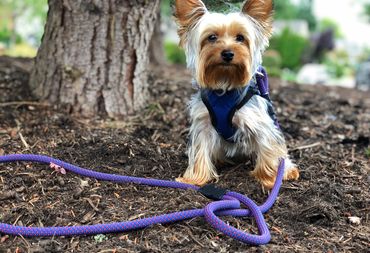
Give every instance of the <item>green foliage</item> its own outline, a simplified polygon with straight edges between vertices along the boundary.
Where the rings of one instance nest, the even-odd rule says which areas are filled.
[[[341,64],[337,62],[331,60],[325,59],[323,62],[323,63],[326,67],[328,71],[328,72],[332,77],[336,78],[340,78],[344,76],[345,72],[345,67]]]
[[[10,43],[10,41],[11,33],[9,29],[6,27],[0,27],[0,42],[2,42],[6,44],[8,47]]]
[[[39,19],[43,24],[46,20],[48,4],[47,6],[47,0],[0,0],[0,41],[4,42],[8,47],[14,46],[13,43],[15,44],[23,42],[27,38],[21,38],[21,36],[18,28],[16,25],[18,21],[21,17],[23,21],[31,23],[36,19]],[[37,38],[39,42],[43,33],[43,27],[41,27],[31,35],[33,38]]]
[[[364,48],[363,47],[362,51],[357,58],[357,62],[361,62],[368,61],[370,58],[370,47],[368,46]]]
[[[36,17],[44,19],[46,18],[47,10],[47,0],[36,0],[38,1],[32,0],[0,0],[0,6],[1,8],[5,8],[11,10],[12,14],[14,14],[18,16],[23,14],[26,12],[30,13],[29,14],[29,18],[31,19]]]
[[[292,70],[295,70],[301,66],[301,61],[304,51],[308,45],[308,40],[298,35],[291,31],[287,27],[280,35],[273,37],[270,41],[270,49],[276,50],[280,55],[282,59],[282,64],[280,65],[284,68],[288,68]]]
[[[301,0],[301,1],[298,8],[298,13],[297,18],[302,19],[307,21],[310,29],[312,31],[316,29],[317,25],[317,20],[314,14],[313,9],[313,0]]]
[[[275,19],[288,20],[294,19],[296,18],[298,14],[297,7],[293,4],[291,0],[276,0],[274,1],[275,13]]]
[[[297,3],[299,4],[295,4],[290,0],[275,0],[274,3],[275,9],[275,13],[274,18],[277,20],[288,20],[299,19],[306,20],[308,23],[310,30],[314,30],[315,29],[317,24],[316,17],[314,16],[312,7],[313,5],[312,0],[301,0]]]
[[[340,78],[347,74],[351,74],[352,67],[349,63],[349,57],[347,52],[343,51],[335,51],[325,55],[325,57],[323,61],[323,63],[326,67],[330,75],[335,78]]]
[[[1,29],[0,30],[0,42],[4,43],[7,47],[9,47],[11,43],[11,39],[10,39],[12,35],[11,31],[5,27]],[[15,39],[15,43],[18,44],[22,43],[23,41],[22,37],[20,35],[16,34]]]
[[[332,29],[336,38],[342,38],[343,36],[343,34],[339,26],[335,21],[328,18],[325,18],[321,20],[318,27],[320,32],[323,32],[327,30],[328,29]]]
[[[264,53],[263,58],[263,65],[266,69],[270,76],[275,76],[279,77],[281,74],[282,59],[279,53],[280,52],[278,52],[274,50],[268,50]]]
[[[241,5],[243,2],[244,1],[236,0],[203,0],[203,1],[209,10],[216,12],[222,12],[224,13],[234,11],[238,11],[241,9]]]
[[[283,80],[290,82],[296,82],[297,78],[297,73],[288,69],[285,69],[281,70],[281,73],[280,78]]]
[[[315,17],[313,14],[312,6],[313,6],[312,0],[301,0],[296,4],[289,0],[274,0],[275,11],[274,18],[276,19],[285,20],[302,19],[307,21],[311,30],[315,30],[317,22]],[[234,11],[239,11],[244,0],[203,0],[208,9],[215,12],[222,12],[224,13]],[[172,15],[172,10],[171,6],[174,4],[174,0],[162,0],[161,10],[163,15],[168,16]]]
[[[203,0],[204,4],[206,5],[209,10],[216,12],[225,12],[236,11],[240,9],[241,3],[244,1],[238,0]],[[174,0],[162,0],[161,3],[161,11],[162,15],[167,16],[171,16],[172,14],[172,7],[174,4]]]
[[[366,157],[370,158],[370,147],[366,149],[365,148],[365,153]]]
[[[173,64],[180,64],[185,65],[186,63],[186,57],[184,52],[182,48],[179,47],[176,43],[170,42],[165,42],[164,48],[165,46],[165,53],[167,61]]]
[[[370,22],[370,3],[368,3],[364,5],[364,13],[367,17],[369,22]]]
[[[172,15],[172,6],[174,1],[172,0],[161,0],[161,14],[164,16],[168,17]]]

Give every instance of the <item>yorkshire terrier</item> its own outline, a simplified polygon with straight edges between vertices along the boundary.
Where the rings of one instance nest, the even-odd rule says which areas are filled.
[[[258,88],[257,82],[267,82],[267,75],[262,67],[262,53],[268,45],[272,32],[273,0],[249,0],[244,3],[241,11],[227,14],[213,13],[209,12],[202,0],[175,0],[175,19],[178,25],[178,32],[180,39],[180,44],[185,50],[188,67],[192,73],[199,90],[191,99],[189,106],[191,121],[190,134],[190,142],[188,148],[189,165],[184,174],[178,181],[202,186],[212,180],[218,179],[216,165],[228,163],[236,158],[255,157],[255,167],[251,174],[267,189],[272,188],[275,182],[280,159],[285,158],[285,180],[298,179],[299,173],[297,167],[289,158],[284,137],[277,124],[268,94],[262,94]]]

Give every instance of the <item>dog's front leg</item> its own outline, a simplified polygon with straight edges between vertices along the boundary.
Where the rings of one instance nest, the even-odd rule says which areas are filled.
[[[284,180],[294,180],[299,178],[299,172],[296,166],[289,158],[287,149],[284,137],[280,129],[275,126],[273,121],[267,112],[267,103],[263,98],[254,96],[248,104],[241,109],[236,115],[234,123],[241,129],[239,133],[244,141],[246,150],[251,150],[256,156],[256,163],[255,168],[251,173],[263,186],[264,188],[271,189],[275,182],[280,161],[280,159],[285,159],[285,163]]]
[[[212,128],[208,126],[204,126],[204,127],[193,125],[191,129],[190,136],[190,143],[188,149],[188,154],[189,160],[188,167],[182,177],[176,179],[177,181],[201,186],[214,179],[217,179],[218,177],[214,163],[214,155],[218,148],[219,138]]]
[[[274,140],[271,139],[267,136],[257,138],[255,141],[256,148],[255,153],[256,151],[256,160],[255,169],[251,173],[262,185],[265,189],[271,189],[274,185],[277,174],[277,170],[279,165],[279,159],[283,158],[287,156],[287,151],[284,143],[278,143]]]

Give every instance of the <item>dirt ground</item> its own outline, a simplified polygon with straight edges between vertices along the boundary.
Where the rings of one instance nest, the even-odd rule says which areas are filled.
[[[0,252],[200,252],[370,252],[370,163],[365,151],[370,145],[370,94],[346,89],[288,84],[272,79],[272,96],[292,157],[298,163],[302,176],[297,182],[285,182],[275,205],[265,216],[272,233],[272,240],[267,246],[253,247],[243,244],[215,231],[201,218],[194,219],[169,225],[158,225],[142,230],[126,233],[106,235],[102,237],[86,236],[67,238],[26,238],[0,235]],[[75,118],[54,106],[32,101],[27,84],[31,61],[0,58],[0,154],[25,153],[36,153],[49,155],[81,166],[104,172],[172,180],[181,174],[187,166],[186,148],[188,120],[186,112],[186,103],[193,91],[190,86],[189,77],[181,67],[170,67],[165,70],[153,69],[151,89],[154,99],[144,111],[124,122]],[[0,164],[0,222],[28,226],[56,226],[97,224],[129,220],[180,210],[203,207],[209,201],[195,192],[101,182],[69,173],[61,175],[42,165],[28,163]],[[253,167],[248,163],[242,166],[220,169],[220,186],[246,194],[258,203],[262,203],[267,195],[248,173]],[[255,223],[251,218],[239,218],[224,218],[232,224],[250,232],[256,232]],[[360,217],[360,224],[352,224],[348,217]]]

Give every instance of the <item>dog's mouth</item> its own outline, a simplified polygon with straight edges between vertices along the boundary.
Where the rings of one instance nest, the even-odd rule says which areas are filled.
[[[241,64],[237,64],[237,62],[223,62],[219,61],[209,65],[205,69],[203,75],[201,76],[200,83],[203,83],[207,88],[228,90],[228,89],[240,87],[248,83],[248,73],[246,69],[246,66]]]
[[[215,64],[215,67],[224,67],[228,68],[233,67],[237,67],[239,66],[233,63],[222,62],[220,63]]]

